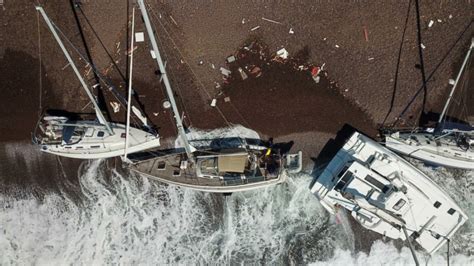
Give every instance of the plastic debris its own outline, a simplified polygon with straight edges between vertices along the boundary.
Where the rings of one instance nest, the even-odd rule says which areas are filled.
[[[227,77],[230,76],[231,72],[231,71],[223,67],[222,68],[221,66],[220,71],[223,75]]]
[[[212,107],[216,107],[217,100],[214,98],[211,103],[210,106]]]
[[[260,26],[255,26],[257,27],[253,27],[250,31],[254,31],[260,28]]]
[[[293,28],[290,28],[289,30],[289,34],[294,34],[294,32]]]
[[[364,37],[366,42],[370,41],[369,40],[368,36],[368,32],[366,28],[364,27],[363,31],[364,29]]]
[[[135,33],[135,42],[144,42],[144,33],[142,32],[139,32]]]
[[[236,61],[236,59],[234,55],[227,57],[226,61],[228,62],[226,63],[231,63]]]
[[[215,69],[215,65],[211,63],[211,68],[214,69]]]
[[[204,63],[201,59],[198,63],[198,65],[203,65]]]
[[[262,21],[263,20],[276,24],[282,24],[282,23],[277,21],[262,17]]]
[[[451,85],[454,85],[455,84],[455,80],[453,79],[449,79],[448,83]]]
[[[159,112],[153,112],[153,114],[155,117],[159,115]]]
[[[335,47],[337,48],[341,47],[340,46],[336,44]]]
[[[244,80],[248,78],[248,76],[243,70],[240,66],[238,69],[238,70],[241,76],[242,80]]]
[[[430,20],[428,26],[429,28],[433,26],[434,22],[433,20]]]
[[[171,103],[167,100],[164,100],[162,105],[164,109],[169,109],[171,107]]]
[[[289,54],[287,50],[284,48],[281,49],[277,51],[277,56],[283,59],[287,59]]]
[[[225,97],[224,100],[226,102],[230,102],[230,97]]]
[[[250,73],[257,78],[261,76],[262,74],[261,68],[257,66],[255,66],[251,69]]]
[[[117,102],[110,102],[110,104],[113,109],[114,113],[118,113],[120,110],[120,104]]]
[[[453,17],[450,13],[449,18],[450,19],[454,18]]]
[[[246,21],[244,17],[241,22],[243,24],[245,24]]]
[[[441,19],[437,19],[438,24],[439,23],[442,23],[442,20]]]
[[[425,49],[427,47],[422,43],[420,44],[422,49]]]
[[[368,59],[369,61],[374,60],[374,57],[369,57]]]

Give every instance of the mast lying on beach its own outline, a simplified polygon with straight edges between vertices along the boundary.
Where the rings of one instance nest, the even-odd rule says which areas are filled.
[[[174,98],[170,83],[167,74],[166,70],[161,57],[155,37],[148,15],[145,5],[143,0],[138,0],[138,4],[140,8],[142,15],[152,46],[160,72],[161,72],[161,77],[165,86],[168,97],[171,105],[179,134],[183,142],[186,153],[190,162],[194,163],[194,158],[192,148],[187,138],[182,121],[176,102]]]
[[[447,111],[449,105],[454,93],[461,76],[469,58],[473,47],[474,47],[474,37],[471,41],[471,44],[467,54],[466,55],[460,70],[453,85],[453,87],[449,95],[445,105],[441,114],[438,121],[439,124],[442,123],[442,122]]]
[[[94,96],[90,91],[87,85],[79,72],[67,50],[62,42],[49,18],[46,14],[44,10],[41,6],[36,6],[36,10],[38,10],[41,14],[53,35],[55,39],[59,45],[73,70],[80,82],[83,88],[90,99],[94,107],[96,115],[100,123],[103,124],[110,135],[115,135],[109,124],[103,115],[98,105]]]
[[[131,104],[132,85],[133,65],[134,42],[135,20],[135,7],[133,7],[132,12],[132,23],[131,27],[132,29],[130,50],[131,48],[130,56],[129,77],[127,107],[126,128],[125,146],[124,149],[124,159],[126,162],[127,158],[127,155],[129,143],[129,137],[130,126]]]

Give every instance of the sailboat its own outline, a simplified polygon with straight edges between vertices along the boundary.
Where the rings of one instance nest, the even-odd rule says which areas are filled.
[[[67,50],[62,42],[49,18],[41,6],[37,6],[36,9],[41,14],[73,70],[94,107],[97,120],[81,120],[74,117],[52,115],[46,114],[41,117],[37,125],[33,134],[33,142],[39,146],[41,151],[52,154],[65,157],[81,159],[91,159],[108,158],[123,155],[128,137],[128,153],[133,153],[160,146],[160,139],[158,135],[153,133],[147,132],[137,128],[131,127],[127,135],[127,126],[117,123],[112,123],[107,121],[102,113],[94,96],[79,72]]]
[[[393,152],[371,139],[358,132],[354,132],[311,185],[311,191],[320,200],[323,207],[334,215],[341,207],[348,210],[358,223],[367,229],[393,239],[407,240],[410,246],[412,240],[416,241],[420,246],[430,254],[434,253],[447,243],[463,224],[468,220],[467,216],[455,202],[434,182],[427,176],[408,162]]]
[[[447,120],[447,111],[459,82],[467,65],[470,65],[471,53],[474,46],[474,39],[473,39],[453,86],[439,119],[436,128],[425,128],[420,130],[404,131],[398,131],[391,133],[385,134],[385,143],[386,147],[398,153],[437,165],[454,168],[467,169],[474,169],[474,124],[452,122]],[[464,77],[468,80],[470,78],[469,73],[465,73]],[[474,121],[469,122],[474,123]]]
[[[229,193],[260,188],[284,182],[286,178],[285,172],[295,173],[301,171],[302,165],[302,153],[292,154],[280,154],[278,150],[261,144],[252,144],[243,139],[239,139],[239,145],[221,148],[203,147],[196,148],[191,146],[181,119],[174,97],[165,67],[163,63],[145,5],[143,0],[137,0],[138,3],[161,75],[173,113],[180,140],[183,144],[183,149],[176,149],[169,151],[146,152],[145,157],[129,156],[131,162],[128,167],[132,171],[161,182],[201,191],[220,193]]]

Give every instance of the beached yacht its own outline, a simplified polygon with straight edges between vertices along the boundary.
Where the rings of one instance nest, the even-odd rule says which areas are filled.
[[[129,156],[130,161],[128,168],[133,171],[158,181],[202,191],[220,193],[229,193],[239,191],[243,191],[260,188],[284,182],[286,178],[285,172],[295,173],[301,171],[302,165],[302,153],[292,154],[281,154],[279,150],[260,144],[248,144],[245,139],[239,139],[238,144],[231,147],[223,147],[213,148],[212,145],[193,147],[187,137],[174,97],[165,67],[163,63],[145,5],[143,0],[137,0],[139,5],[155,57],[154,57],[160,70],[161,78],[165,87],[174,117],[179,137],[183,144],[183,148],[167,151],[150,151],[143,153],[144,157],[139,154]]]
[[[105,118],[100,109],[93,94],[92,94],[62,42],[50,20],[41,6],[35,7],[41,14],[64,54],[90,100],[94,108],[96,116],[96,120],[82,120],[70,117],[62,116],[45,115],[41,117],[33,133],[33,142],[39,146],[41,151],[65,157],[84,159],[90,159],[107,158],[124,155],[127,145],[129,153],[141,151],[160,146],[160,140],[157,134],[148,132],[122,124],[108,122]],[[140,117],[138,108],[133,108],[136,115]],[[131,120],[128,112],[127,121]],[[144,119],[144,127],[148,127]],[[127,104],[130,105],[130,98]],[[126,131],[130,131],[128,135]]]
[[[469,83],[470,77],[469,71],[463,71],[470,68],[471,52],[474,46],[474,38],[473,40],[457,77],[453,84],[453,87],[438,121],[436,128],[427,128],[411,130],[392,131],[385,134],[385,143],[386,147],[401,154],[431,163],[432,164],[455,168],[466,169],[474,169],[474,113],[472,113],[472,102],[470,102],[472,93]],[[446,115],[456,89],[459,83],[462,83],[462,87],[465,91],[457,102],[460,103],[460,114],[464,115],[467,123],[462,123],[451,121],[446,121]],[[461,78],[464,82],[460,82]]]
[[[349,211],[356,221],[366,228],[393,239],[414,240],[431,255],[445,244],[468,219],[466,215],[454,201],[435,183],[426,175],[399,156],[361,133],[355,132],[346,142],[316,179],[311,186],[311,190],[330,213],[335,214],[338,208],[344,208]]]

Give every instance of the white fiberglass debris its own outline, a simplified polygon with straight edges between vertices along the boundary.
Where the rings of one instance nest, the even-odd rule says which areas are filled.
[[[260,26],[255,26],[257,27],[253,27],[250,31],[254,31],[260,28]]]
[[[120,104],[117,102],[110,102],[110,104],[113,109],[114,113],[118,113],[120,110]]]
[[[277,56],[283,59],[287,59],[289,54],[287,50],[284,48],[281,49],[277,51]]]
[[[142,32],[139,32],[135,33],[135,42],[144,42],[144,33]]]
[[[214,98],[211,103],[210,105],[211,107],[215,107],[217,102],[218,101]]]
[[[432,20],[430,20],[428,26],[428,27],[432,27],[434,23],[434,21]]]
[[[228,77],[231,73],[231,71],[223,67],[222,68],[221,66],[220,71],[224,76]]]
[[[289,34],[294,34],[294,32],[293,28],[290,28],[289,30]]]
[[[337,48],[341,47],[340,46],[336,44],[335,47]]]
[[[425,49],[427,47],[422,43],[420,44],[422,49]]]

